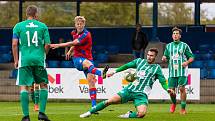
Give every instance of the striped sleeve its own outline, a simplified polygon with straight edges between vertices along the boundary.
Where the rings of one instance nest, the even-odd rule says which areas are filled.
[[[166,56],[169,61],[169,54],[170,56],[169,51],[169,44],[167,44],[164,52],[164,56]]]
[[[116,69],[116,72],[120,72],[125,70],[129,68],[136,68],[136,64],[138,60],[139,59],[136,59],[128,63],[123,65]]]
[[[86,37],[87,39],[88,31],[85,29],[83,34],[78,38],[78,40],[80,44],[84,44],[86,42],[83,40],[87,40]]]
[[[156,75],[156,77],[159,81],[164,90],[167,90],[168,88],[165,77],[164,76],[162,72],[162,70],[160,66],[159,65]]]
[[[194,56],[189,46],[186,44],[185,55],[188,59],[190,58],[194,58]]]

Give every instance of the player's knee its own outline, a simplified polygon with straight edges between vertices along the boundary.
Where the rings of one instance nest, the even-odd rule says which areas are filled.
[[[48,88],[48,85],[45,83],[40,83],[40,88],[43,89]]]
[[[108,106],[112,104],[112,103],[107,100],[105,100],[104,103],[107,107]]]
[[[94,84],[95,86],[96,79],[94,75],[92,74],[88,74],[87,76],[88,84],[93,86]]]
[[[142,118],[147,114],[144,112],[138,112],[137,115],[138,118]]]
[[[35,84],[35,89],[39,90],[37,89],[39,89],[39,84]]]
[[[91,80],[95,79],[95,75],[94,75],[90,73],[87,74],[87,79],[90,80]]]
[[[185,88],[184,87],[180,87],[179,89],[181,93],[185,92]]]

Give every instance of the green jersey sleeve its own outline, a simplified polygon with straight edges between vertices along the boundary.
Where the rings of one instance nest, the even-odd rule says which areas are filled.
[[[136,59],[132,61],[127,63],[128,64],[125,64],[116,69],[116,72],[120,72],[125,70],[129,68],[135,68],[136,66],[137,60],[139,59]]]
[[[14,36],[19,37],[20,35],[19,26],[20,25],[16,24],[13,29],[13,39],[14,37]]]
[[[194,56],[189,46],[187,44],[185,51],[185,56],[189,59],[190,58],[194,58]]]
[[[164,90],[168,91],[167,90],[168,88],[166,81],[166,80],[162,72],[162,70],[160,66],[159,67],[157,71],[156,76],[156,77],[159,81]]]
[[[50,37],[49,33],[48,28],[49,27],[45,26],[44,34],[44,38],[45,44],[50,44],[51,42],[50,41]]]
[[[170,57],[169,58],[170,52],[169,54],[168,48],[169,46],[167,44],[164,52],[164,57],[165,55],[168,61]]]

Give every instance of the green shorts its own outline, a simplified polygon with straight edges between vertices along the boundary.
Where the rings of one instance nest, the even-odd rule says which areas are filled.
[[[27,67],[22,67],[18,69],[17,81],[16,84],[20,86],[32,86],[33,83],[40,84],[40,83],[44,83],[48,84],[48,77],[47,72],[45,68],[41,66],[25,66]]]
[[[168,80],[168,87],[171,88],[175,88],[179,86],[186,86],[188,81],[186,80],[189,79],[185,76],[182,76],[178,77],[169,77]]]
[[[136,107],[142,105],[146,105],[147,107],[148,103],[148,98],[146,94],[142,93],[135,92],[131,92],[126,88],[124,88],[124,89],[117,93],[121,98],[121,103],[125,103],[129,101],[133,101],[133,102],[135,106]]]

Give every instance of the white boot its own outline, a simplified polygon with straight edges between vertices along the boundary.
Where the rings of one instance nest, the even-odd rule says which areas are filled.
[[[91,114],[89,111],[80,115],[80,118],[85,118],[90,116]]]
[[[129,111],[125,114],[120,115],[117,117],[122,118],[129,118],[129,116],[132,112],[133,111]]]

